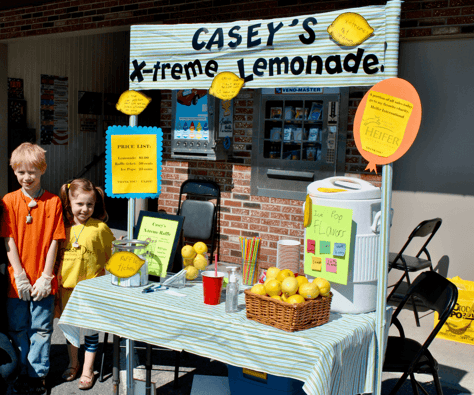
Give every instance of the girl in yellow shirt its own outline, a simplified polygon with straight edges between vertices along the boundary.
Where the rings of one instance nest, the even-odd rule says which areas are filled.
[[[66,240],[60,245],[58,257],[59,263],[58,277],[59,283],[59,316],[64,309],[74,288],[80,281],[97,277],[105,274],[105,264],[111,255],[112,243],[115,238],[108,226],[103,222],[108,217],[105,207],[103,190],[86,179],[76,179],[69,184],[64,184],[60,191],[60,198],[62,203],[66,228]],[[94,362],[98,344],[98,332],[90,330],[84,330],[84,363],[78,387],[83,390],[90,389],[94,383]],[[68,339],[69,364],[63,375],[63,380],[70,381],[75,379],[79,369],[78,349],[75,345],[80,345],[80,339]]]

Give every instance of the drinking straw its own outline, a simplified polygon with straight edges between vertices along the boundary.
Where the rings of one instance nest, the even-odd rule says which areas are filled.
[[[218,260],[217,253],[215,256],[215,277],[217,277],[217,272]]]

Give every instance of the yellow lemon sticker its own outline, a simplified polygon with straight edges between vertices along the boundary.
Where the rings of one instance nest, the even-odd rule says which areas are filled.
[[[409,119],[413,109],[413,104],[408,101],[383,93],[374,91],[370,91],[368,96],[366,109],[362,117],[360,129],[360,136],[362,149],[382,157],[389,157],[398,149],[402,142]]]
[[[127,115],[139,115],[147,106],[151,102],[151,98],[142,93],[133,90],[129,90],[122,93],[116,105],[116,109]]]
[[[326,188],[320,187],[322,188],[318,188],[318,191],[325,193],[334,193],[343,192],[347,191],[345,189],[333,188]]]
[[[210,94],[222,100],[230,100],[237,96],[244,83],[244,79],[241,78],[232,72],[221,72],[215,77],[209,90]]]
[[[105,267],[107,271],[116,276],[120,278],[127,278],[131,277],[137,273],[143,265],[145,261],[132,252],[124,251],[114,253],[107,263]]]
[[[355,46],[360,44],[369,38],[373,34],[374,30],[368,23],[364,17],[356,13],[347,12],[339,15],[327,29],[328,32],[336,42],[344,46]]]

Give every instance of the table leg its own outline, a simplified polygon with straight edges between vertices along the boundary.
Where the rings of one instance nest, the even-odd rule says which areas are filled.
[[[120,375],[120,337],[115,335],[113,337],[113,375],[112,373],[113,379],[113,395],[119,395]]]
[[[152,359],[152,347],[150,344],[146,344],[146,360],[145,364],[146,370],[146,384],[145,382],[146,388],[146,395],[155,395],[151,393],[151,379]]]

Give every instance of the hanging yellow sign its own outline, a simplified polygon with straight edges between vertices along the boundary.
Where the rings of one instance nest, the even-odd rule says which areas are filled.
[[[244,79],[239,77],[232,72],[221,72],[215,77],[209,90],[210,94],[222,100],[230,100],[237,96],[241,89],[244,83]]]
[[[139,115],[147,106],[151,102],[151,98],[142,93],[133,90],[129,90],[122,93],[116,105],[116,109],[127,115]]]
[[[344,46],[355,46],[360,44],[369,38],[373,34],[374,30],[368,23],[364,17],[356,13],[347,12],[339,15],[327,29],[327,31],[336,42]]]
[[[107,263],[105,267],[107,271],[119,278],[127,278],[131,277],[137,273],[146,261],[142,259],[132,252],[124,251],[114,253]]]

